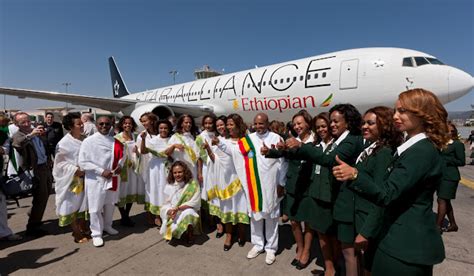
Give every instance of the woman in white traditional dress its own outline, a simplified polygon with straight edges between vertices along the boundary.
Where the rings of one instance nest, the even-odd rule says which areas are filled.
[[[131,227],[136,224],[129,218],[130,211],[134,202],[141,204],[144,204],[145,198],[145,190],[144,183],[141,177],[137,174],[139,162],[137,151],[136,136],[134,133],[136,129],[137,125],[131,116],[124,116],[118,121],[117,128],[119,132],[114,138],[123,145],[123,155],[122,168],[120,173],[119,196],[119,202],[117,203],[121,216],[121,225]]]
[[[197,171],[197,164],[199,155],[199,151],[196,145],[195,141],[198,131],[193,118],[189,115],[183,113],[178,119],[176,127],[176,133],[173,134],[169,141],[171,156],[174,161],[184,161],[191,171],[195,180],[198,178]]]
[[[214,173],[215,179],[212,183],[218,183],[208,192],[208,196],[211,200],[216,197],[219,199],[219,209],[217,210],[221,223],[225,225],[226,238],[224,244],[224,251],[229,251],[233,243],[232,235],[234,226],[238,227],[238,245],[242,248],[245,244],[245,224],[249,224],[250,220],[248,214],[248,205],[244,190],[236,172],[230,149],[234,147],[238,147],[238,143],[239,139],[245,136],[247,129],[245,124],[241,116],[237,114],[232,114],[227,117],[226,126],[229,135],[229,139],[217,138],[214,139],[213,144],[222,143],[226,147],[220,147],[215,151],[214,160]]]
[[[138,152],[140,156],[139,173],[144,181],[145,189],[145,202],[146,220],[148,225],[152,227],[157,226],[161,226],[161,221],[156,218],[159,214],[159,210],[154,210],[151,206],[151,199],[152,193],[150,184],[151,182],[150,169],[150,164],[153,163],[152,154],[145,148],[152,143],[150,141],[158,136],[158,117],[151,112],[146,112],[140,116],[140,122],[145,129],[145,130],[141,132],[137,139]]]
[[[151,215],[155,217],[154,223],[161,228],[162,222],[160,215],[160,209],[164,201],[164,188],[167,182],[167,178],[170,164],[171,164],[167,150],[170,152],[168,143],[172,127],[171,123],[167,120],[160,120],[157,122],[159,135],[154,136],[150,139],[146,139],[147,135],[146,131],[141,133],[142,141],[140,145],[140,151],[147,157],[142,159],[142,170],[146,171],[146,209]]]
[[[161,209],[160,213],[164,223],[160,231],[164,238],[169,241],[173,238],[180,239],[182,235],[186,232],[187,241],[189,245],[194,243],[194,233],[198,225],[200,220],[198,212],[200,208],[201,199],[200,192],[200,188],[197,182],[193,179],[192,174],[185,162],[177,161],[172,164],[168,177],[168,184],[164,187],[165,202]]]
[[[86,203],[84,189],[84,173],[78,165],[78,160],[79,152],[82,141],[83,124],[79,113],[70,113],[63,117],[63,127],[70,132],[64,136],[57,145],[53,169],[53,174],[55,181],[56,203],[56,213],[59,218],[59,226],[64,227],[71,224],[75,243],[83,243],[88,241],[87,234],[88,230],[85,224],[85,219]]]

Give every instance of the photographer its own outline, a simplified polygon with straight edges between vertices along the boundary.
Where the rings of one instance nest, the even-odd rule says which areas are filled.
[[[31,128],[31,122],[28,114],[24,112],[19,112],[14,115],[15,122],[19,129],[12,137],[12,144],[22,157],[23,161],[20,167],[24,170],[33,170],[34,176],[33,200],[29,220],[27,226],[26,235],[37,237],[43,236],[48,233],[40,228],[42,219],[47,203],[51,188],[52,180],[51,172],[48,166],[48,157],[44,143],[38,136],[45,134],[44,126],[40,125],[35,128]]]

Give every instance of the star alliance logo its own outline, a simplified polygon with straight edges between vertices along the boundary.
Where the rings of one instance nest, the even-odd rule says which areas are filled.
[[[115,82],[113,86],[114,90],[114,96],[119,96],[119,92],[120,86],[117,80],[115,80]]]

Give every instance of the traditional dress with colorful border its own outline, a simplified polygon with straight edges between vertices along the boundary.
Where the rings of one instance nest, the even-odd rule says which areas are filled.
[[[136,137],[134,134],[134,140],[130,141],[126,141],[123,136],[123,133],[118,133],[114,138],[123,145],[123,157],[122,166],[120,174],[119,195],[119,201],[117,205],[120,207],[124,207],[127,203],[134,203],[145,204],[145,185],[141,175],[138,174],[139,159],[139,155],[135,151],[136,141]]]
[[[198,184],[195,180],[191,180],[190,182],[185,184],[185,182],[168,184],[165,187],[164,192],[166,200],[161,209],[160,215],[164,222],[160,230],[160,232],[166,240],[170,240],[173,238],[179,239],[187,229],[189,225],[192,225],[194,230],[194,234],[198,234],[199,230],[200,220],[198,212],[201,203],[200,188]],[[177,213],[175,219],[168,218],[167,211],[180,206],[189,206],[191,207]]]
[[[174,150],[172,157],[174,161],[182,161],[186,163],[193,174],[193,178],[197,180],[197,162],[199,155],[199,151],[196,144],[195,139],[190,133],[184,133],[182,134],[176,133],[171,136],[169,141],[169,145],[180,144],[184,146],[184,150]]]
[[[57,145],[53,169],[52,173],[55,180],[56,213],[59,219],[58,222],[59,226],[63,227],[71,224],[76,218],[85,218],[86,206],[86,200],[84,190],[84,178],[82,177],[74,176],[79,166],[78,161],[79,152],[82,142],[82,141],[73,137],[68,133],[61,139]]]
[[[220,139],[222,143],[226,143],[227,152],[225,152],[219,148],[214,151],[215,155],[215,161],[209,166],[212,172],[207,176],[211,177],[208,182],[213,184],[207,192],[207,197],[209,201],[209,206],[210,214],[220,217],[222,223],[231,223],[234,225],[240,223],[249,224],[248,208],[245,193],[240,180],[237,175],[231,154],[231,148],[238,149],[238,142],[230,139]]]
[[[151,137],[147,134],[145,141],[145,145],[149,153],[141,155],[140,172],[145,184],[145,210],[155,215],[160,215],[160,209],[164,202],[164,188],[167,183],[167,178],[170,166],[170,162],[167,156],[164,152],[168,148],[169,144],[168,145],[169,138],[162,138],[159,136],[155,136]],[[141,137],[138,137],[137,144],[140,148],[141,142]]]

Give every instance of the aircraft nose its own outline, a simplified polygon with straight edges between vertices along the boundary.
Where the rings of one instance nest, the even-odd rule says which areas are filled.
[[[463,96],[469,92],[474,86],[474,80],[472,76],[465,72],[456,68],[451,68],[449,75],[449,97],[450,101],[452,101]]]

